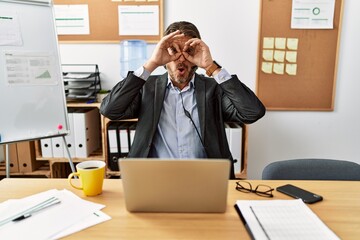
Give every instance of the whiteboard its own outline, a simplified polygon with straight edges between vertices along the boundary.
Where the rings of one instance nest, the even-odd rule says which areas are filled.
[[[62,77],[54,15],[52,1],[41,0],[33,1],[29,0],[17,1],[9,1],[0,0],[0,124],[0,144],[65,135],[69,132],[69,126],[64,88]]]

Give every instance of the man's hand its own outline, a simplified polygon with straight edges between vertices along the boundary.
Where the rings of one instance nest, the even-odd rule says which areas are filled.
[[[165,36],[164,36],[156,46],[154,51],[150,59],[144,64],[144,68],[150,72],[154,71],[157,67],[162,66],[172,61],[174,61],[180,57],[182,53],[181,49],[180,49],[178,44],[176,43],[176,39],[183,37],[184,37],[184,34],[181,34],[179,30],[176,31]]]
[[[200,67],[205,69],[210,66],[213,62],[213,60],[208,46],[200,39],[196,38],[193,38],[188,40],[185,44],[184,48],[182,51],[183,56],[190,62]]]

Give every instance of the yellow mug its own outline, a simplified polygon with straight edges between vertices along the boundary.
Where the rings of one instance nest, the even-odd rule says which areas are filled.
[[[90,161],[85,161],[77,164],[76,166],[77,172],[69,174],[68,179],[70,185],[76,189],[82,190],[86,196],[94,196],[98,195],[102,193],[103,181],[105,174],[105,161],[92,160]],[[81,186],[76,186],[73,182],[74,175],[80,178]]]

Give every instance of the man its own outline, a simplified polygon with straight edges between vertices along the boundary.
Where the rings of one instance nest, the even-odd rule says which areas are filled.
[[[265,114],[265,107],[251,90],[238,80],[236,75],[232,76],[216,62],[212,58],[209,47],[202,41],[198,29],[191,23],[182,21],[171,24],[166,30],[164,36],[157,45],[150,59],[140,68],[134,72],[129,74],[125,79],[117,84],[103,101],[100,110],[101,114],[113,120],[138,118],[136,134],[128,157],[171,158],[226,158],[232,161],[232,157],[229,148],[224,127],[224,122],[236,122],[248,124],[257,121]],[[165,66],[167,73],[161,76],[149,76],[158,66]],[[208,77],[194,73],[198,67],[205,69]],[[235,178],[233,163],[229,178]]]

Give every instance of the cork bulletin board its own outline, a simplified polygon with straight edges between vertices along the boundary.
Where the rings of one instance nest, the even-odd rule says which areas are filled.
[[[343,3],[344,0],[335,0],[335,8],[332,29],[291,29],[292,0],[261,0],[259,35],[259,41],[257,71],[257,94],[268,110],[292,110],[315,111],[332,111],[334,107],[334,102],[336,83],[338,51],[339,47],[341,22]]]
[[[161,38],[163,34],[163,0],[89,0],[54,0],[54,6],[68,5],[72,6],[79,5],[87,5],[88,9],[89,28],[90,28],[89,34],[58,34],[59,42],[64,43],[107,43],[116,43],[122,40],[131,39],[138,39],[153,43],[158,42]],[[137,34],[131,35],[127,34],[123,35],[119,30],[119,6],[124,7],[124,6],[133,7],[154,7],[158,12],[158,18],[156,24],[159,25],[155,27],[159,29],[156,34]]]

